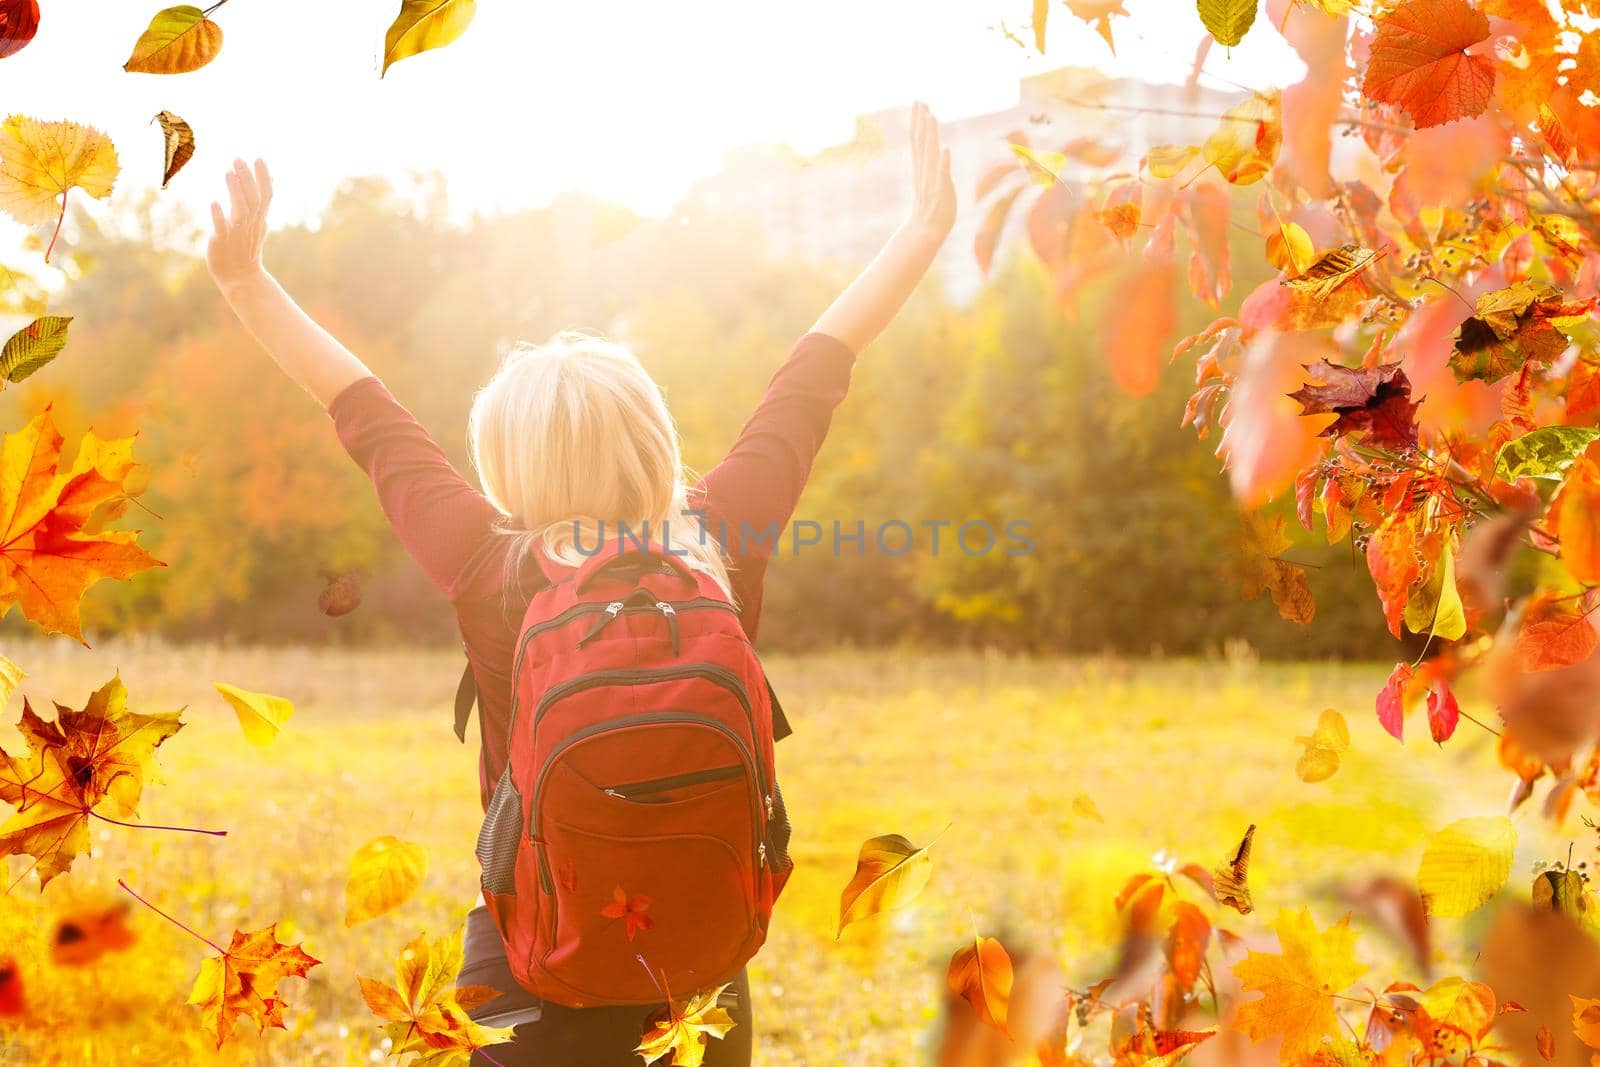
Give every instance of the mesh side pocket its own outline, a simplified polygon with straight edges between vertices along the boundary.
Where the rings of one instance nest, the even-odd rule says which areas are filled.
[[[792,827],[787,811],[780,785],[774,779],[773,786],[773,813],[767,824],[766,837],[769,865],[775,873],[785,872],[793,869],[794,864],[789,852],[789,847],[792,836]]]
[[[515,891],[514,870],[522,827],[522,804],[508,768],[499,779],[493,792],[480,832],[475,850],[482,869],[481,882],[485,892],[496,895],[509,895]]]

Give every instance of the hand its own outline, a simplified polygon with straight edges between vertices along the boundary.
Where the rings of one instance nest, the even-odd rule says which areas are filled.
[[[226,177],[231,209],[227,216],[218,202],[212,204],[213,235],[207,249],[207,264],[216,283],[224,291],[263,274],[262,255],[267,232],[267,216],[272,197],[271,177],[264,162],[256,160],[253,173],[241,159],[236,161]]]
[[[950,233],[955,221],[957,205],[951,174],[949,149],[942,146],[938,124],[927,105],[919,102],[913,105],[910,121],[910,137],[913,168],[913,208],[908,224],[931,233],[941,241]]]

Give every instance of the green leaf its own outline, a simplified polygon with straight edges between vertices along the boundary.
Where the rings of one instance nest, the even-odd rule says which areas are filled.
[[[1198,12],[1206,28],[1218,43],[1228,47],[1237,46],[1251,27],[1256,17],[1258,0],[1198,0]]]
[[[0,376],[13,383],[21,382],[59,356],[66,346],[70,317],[47,316],[38,319],[11,337],[0,351]]]
[[[1509,482],[1521,477],[1543,478],[1559,481],[1581,453],[1600,435],[1600,430],[1585,427],[1565,426],[1547,426],[1531,432],[1504,444],[1496,457],[1495,479]]]
[[[401,11],[389,29],[386,37],[383,74],[397,61],[452,44],[465,32],[476,14],[476,0],[402,0]]]

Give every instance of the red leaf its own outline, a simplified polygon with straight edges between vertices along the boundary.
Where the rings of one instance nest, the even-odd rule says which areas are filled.
[[[1416,405],[1411,398],[1411,386],[1399,363],[1358,370],[1344,367],[1323,360],[1309,368],[1314,380],[1290,396],[1300,402],[1305,414],[1337,414],[1339,418],[1321,432],[1321,436],[1337,436],[1357,431],[1366,432],[1374,444],[1396,448],[1414,447],[1417,443]]]
[[[17,53],[35,37],[39,21],[39,8],[36,0],[0,0],[0,59]]]
[[[1396,664],[1385,686],[1378,695],[1376,702],[1377,716],[1383,728],[1398,740],[1403,740],[1405,700],[1404,691],[1413,674],[1410,664],[1402,662]]]
[[[1519,669],[1528,672],[1563,669],[1588,660],[1600,644],[1600,637],[1590,619],[1573,601],[1550,590],[1542,590],[1531,598],[1524,610],[1523,619],[1516,635],[1514,650],[1515,660]]]
[[[1410,114],[1419,129],[1482,114],[1490,104],[1494,83],[1493,67],[1487,58],[1468,54],[1466,50],[1490,37],[1489,19],[1464,0],[1409,0],[1376,21],[1377,28],[1362,89],[1369,100],[1397,105]]]
[[[1427,713],[1433,740],[1437,743],[1442,743],[1450,738],[1456,730],[1460,716],[1459,705],[1450,687],[1443,679],[1436,680],[1427,697]]]
[[[20,1016],[25,1012],[25,1001],[23,995],[22,981],[16,960],[10,956],[0,957],[0,1018]]]

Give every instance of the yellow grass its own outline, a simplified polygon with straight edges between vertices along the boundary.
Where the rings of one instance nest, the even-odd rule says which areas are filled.
[[[779,748],[780,770],[794,821],[797,868],[768,946],[753,966],[760,1065],[925,1063],[938,1031],[945,962],[973,929],[1058,956],[1073,981],[1093,982],[1114,959],[1116,888],[1160,850],[1213,866],[1250,824],[1259,823],[1253,877],[1259,914],[1232,924],[1243,931],[1264,930],[1278,907],[1310,902],[1322,922],[1343,914],[1336,887],[1355,872],[1392,871],[1411,878],[1426,832],[1460,816],[1501,811],[1507,779],[1493,770],[1489,735],[1468,723],[1444,750],[1421,737],[1402,747],[1378,730],[1370,703],[1386,672],[1378,667],[1211,662],[1033,661],[963,654],[869,653],[771,659],[770,670],[798,732]],[[213,1063],[194,1010],[182,1004],[206,948],[140,908],[137,947],[80,970],[54,967],[45,960],[50,918],[76,890],[121,878],[216,941],[272,922],[324,962],[309,979],[286,981],[288,1031],[259,1036],[247,1021],[215,1063],[334,1064],[382,1060],[382,1036],[358,996],[356,975],[390,977],[395,954],[417,931],[449,932],[475,900],[476,751],[454,742],[448,709],[461,658],[452,652],[212,649],[120,644],[85,651],[57,641],[6,648],[31,673],[24,689],[36,705],[77,703],[119,668],[138,710],[186,707],[189,726],[160,751],[167,782],[145,790],[144,820],[230,830],[224,839],[95,825],[94,852],[40,899],[31,874],[0,905],[0,949],[23,960],[32,1026],[0,1030],[0,1063]],[[895,831],[922,843],[949,827],[934,849],[935,880],[917,906],[834,936],[839,897],[863,838]],[[351,853],[379,834],[398,834],[426,845],[432,864],[421,894],[395,913],[346,931],[342,894]],[[273,748],[252,748],[210,682],[220,680],[293,698],[299,712]],[[1343,769],[1330,782],[1306,786],[1294,776],[1295,734],[1309,733],[1321,708],[1346,712],[1354,738]],[[1513,883],[1523,885],[1538,843],[1526,832]],[[1070,813],[1077,794],[1092,797],[1105,824]],[[1361,935],[1368,954],[1393,954],[1369,923]]]

